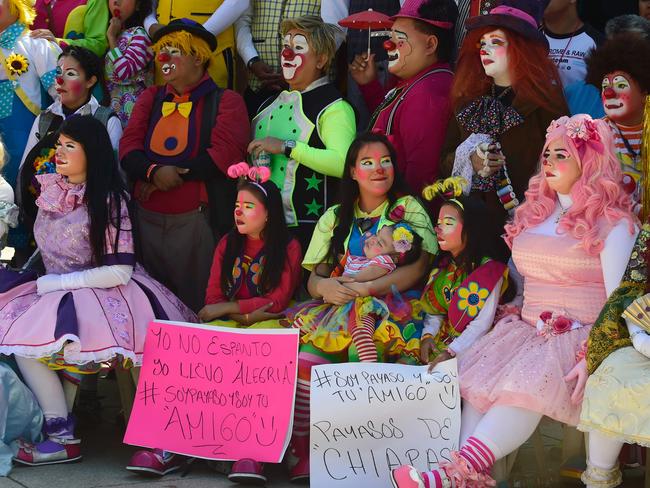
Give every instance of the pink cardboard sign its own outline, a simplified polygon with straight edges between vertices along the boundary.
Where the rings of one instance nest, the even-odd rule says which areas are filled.
[[[281,462],[291,433],[297,369],[298,329],[233,329],[213,326],[157,321],[149,324],[145,345],[143,362],[132,412],[124,439],[127,444],[151,448],[158,448],[185,455],[209,459],[236,460],[247,457],[263,462]]]

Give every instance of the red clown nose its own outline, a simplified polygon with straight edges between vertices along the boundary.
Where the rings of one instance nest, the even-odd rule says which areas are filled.
[[[293,50],[289,48],[284,48],[281,53],[282,57],[290,61],[294,59],[295,58],[295,54]]]
[[[396,45],[392,40],[386,40],[383,44],[383,46],[386,51],[390,51],[395,50],[397,46]]]
[[[603,94],[604,98],[609,99],[616,98],[616,94],[614,90],[610,87],[608,87],[603,90]]]
[[[167,62],[171,60],[171,58],[170,54],[165,52],[162,52],[158,54],[157,59],[160,62]]]
[[[64,82],[63,78],[59,76],[58,75],[55,79],[56,83],[60,85],[62,85]]]

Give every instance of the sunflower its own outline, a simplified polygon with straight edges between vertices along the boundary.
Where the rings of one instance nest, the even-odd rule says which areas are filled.
[[[471,317],[475,317],[483,306],[487,297],[489,296],[489,290],[485,288],[480,288],[476,282],[470,282],[467,287],[462,287],[458,289],[458,296],[462,299],[458,301],[458,306],[459,310],[467,313]]]
[[[19,76],[24,73],[28,71],[29,65],[28,59],[24,55],[13,53],[5,59],[5,64],[7,69],[11,76]]]

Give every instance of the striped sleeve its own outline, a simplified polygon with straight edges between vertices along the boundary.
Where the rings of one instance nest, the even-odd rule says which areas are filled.
[[[151,60],[153,56],[149,48],[151,43],[149,38],[142,27],[138,27],[131,35],[124,53],[117,47],[110,50],[107,54],[107,62],[112,63],[112,77],[116,81],[126,81],[135,76],[147,66]],[[107,68],[107,72],[111,71]]]
[[[372,265],[380,267],[389,271],[390,272],[396,269],[396,265],[391,257],[387,255],[378,255],[370,260],[368,266]]]

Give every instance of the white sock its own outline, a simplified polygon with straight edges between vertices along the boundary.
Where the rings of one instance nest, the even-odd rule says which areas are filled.
[[[506,456],[518,448],[530,438],[542,418],[542,414],[517,407],[497,405],[489,409],[479,422],[474,432],[473,436],[481,440],[492,452],[497,460]]]
[[[67,418],[68,414],[68,410],[64,393],[63,387],[57,373],[38,360],[16,356],[15,358],[26,384],[35,395],[46,419],[57,418]]]
[[[588,458],[590,463],[596,467],[605,470],[609,470],[618,465],[618,457],[623,446],[623,442],[611,438],[603,435],[597,432],[590,431],[588,440],[589,444],[589,453]]]

